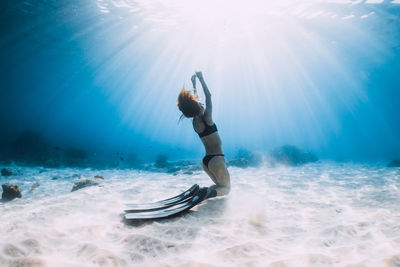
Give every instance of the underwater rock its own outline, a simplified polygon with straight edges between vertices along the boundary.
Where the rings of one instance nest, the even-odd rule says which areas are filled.
[[[11,169],[3,168],[1,170],[1,176],[10,176],[14,175],[13,171]]]
[[[176,166],[171,166],[173,167],[169,167],[166,172],[169,173],[176,173],[180,171],[181,169],[180,167]]]
[[[94,178],[96,179],[100,179],[104,180],[104,177],[101,175],[95,175]]]
[[[306,152],[301,150],[295,146],[289,145],[284,145],[284,146],[274,149],[270,154],[273,160],[278,163],[291,166],[296,166],[304,164],[318,161],[318,158],[313,154],[309,152]]]
[[[155,167],[160,168],[166,168],[168,165],[168,161],[167,163],[168,157],[164,155],[158,155],[155,162]]]
[[[228,165],[237,167],[241,168],[254,167],[260,166],[262,162],[262,157],[259,155],[253,152],[249,151],[245,149],[239,149],[235,158],[228,161]]]
[[[73,192],[80,189],[91,186],[95,186],[99,185],[99,182],[94,179],[82,179],[84,180],[79,181],[74,184],[72,189],[71,192]]]
[[[244,158],[239,158],[237,159],[232,159],[228,161],[228,165],[231,166],[233,166],[241,168],[247,168],[248,166],[248,160]]]
[[[37,182],[36,181],[33,185],[32,183],[31,190],[32,190],[37,188],[41,185]]]
[[[3,191],[2,195],[2,199],[5,200],[10,201],[16,198],[20,198],[22,197],[21,192],[17,185],[14,184],[10,185],[3,184],[2,187]]]
[[[390,163],[388,163],[387,167],[400,167],[400,160],[395,160],[391,161]]]

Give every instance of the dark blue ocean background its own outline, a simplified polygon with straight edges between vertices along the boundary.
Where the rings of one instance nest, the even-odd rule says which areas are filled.
[[[176,106],[177,95],[183,86],[191,90],[190,77],[197,70],[202,70],[213,96],[214,116],[227,158],[234,158],[240,149],[264,153],[288,143],[314,153],[321,159],[344,161],[371,161],[388,162],[400,157],[400,4],[395,1],[317,1],[268,3],[260,6],[236,1],[226,5],[221,1],[107,1],[3,0],[0,5],[0,156],[2,160],[19,160],[41,164],[65,152],[95,158],[99,155],[109,161],[153,162],[158,155],[165,155],[169,160],[200,159],[204,150],[188,119],[179,120],[180,113]]]
[[[365,0],[245,0],[0,0],[0,181],[3,189],[0,204],[0,266],[283,266],[287,267],[310,266],[400,266],[400,1]],[[192,89],[190,78],[195,71],[202,71],[212,94],[214,119],[222,140],[232,187],[229,196],[208,199],[176,217],[142,222],[124,220],[124,210],[132,208],[132,204],[148,203],[176,196],[196,184],[202,187],[214,184],[201,167],[204,148],[189,119],[178,120],[181,114],[176,106],[177,96],[182,88]],[[188,201],[156,212],[179,210]],[[200,99],[205,100],[199,85]]]

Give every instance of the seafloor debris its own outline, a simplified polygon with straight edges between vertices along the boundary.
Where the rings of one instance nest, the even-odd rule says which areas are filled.
[[[10,185],[3,184],[2,187],[3,188],[2,199],[5,200],[9,201],[14,199],[16,198],[20,198],[22,197],[21,192],[17,185],[14,184]]]
[[[74,184],[72,189],[71,192],[87,187],[92,186],[96,186],[100,184],[99,181],[104,180],[104,179],[101,175],[97,175],[93,178],[87,179],[83,179],[79,181]]]

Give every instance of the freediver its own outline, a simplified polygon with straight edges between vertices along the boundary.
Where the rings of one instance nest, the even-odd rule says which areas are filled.
[[[177,105],[183,116],[187,118],[193,118],[193,127],[195,131],[199,136],[205,148],[206,154],[202,161],[204,170],[215,184],[208,188],[207,198],[226,195],[230,192],[230,176],[228,172],[224,155],[222,149],[222,143],[216,126],[212,119],[212,105],[211,94],[204,80],[202,72],[196,72],[191,78],[193,86],[193,95],[190,91],[183,88],[179,94]],[[198,78],[202,86],[206,99],[205,103],[206,107],[204,108],[203,104],[199,102],[196,86],[196,77]]]

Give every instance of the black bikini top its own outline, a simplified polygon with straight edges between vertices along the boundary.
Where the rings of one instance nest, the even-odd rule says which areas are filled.
[[[204,116],[202,116],[202,120],[205,126],[205,130],[204,128],[203,132],[199,133],[198,134],[200,138],[207,136],[213,133],[218,131],[215,123],[212,125],[211,126],[207,124],[204,120]],[[194,124],[194,119],[193,122]]]

